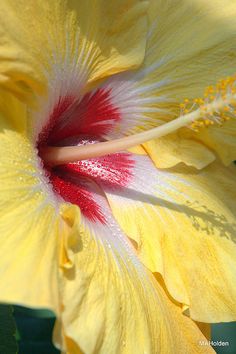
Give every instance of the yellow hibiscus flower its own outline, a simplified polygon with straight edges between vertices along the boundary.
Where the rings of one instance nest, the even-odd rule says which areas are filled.
[[[168,1],[104,0],[27,0],[1,0],[0,5],[0,119],[1,124],[0,201],[0,260],[0,301],[40,308],[48,308],[55,312],[57,319],[53,341],[66,353],[134,354],[149,353],[213,353],[212,348],[199,345],[205,338],[194,321],[209,323],[236,320],[235,223],[235,168],[229,164],[235,157],[235,87],[233,61],[236,57],[235,24],[236,7],[233,1],[173,0]]]

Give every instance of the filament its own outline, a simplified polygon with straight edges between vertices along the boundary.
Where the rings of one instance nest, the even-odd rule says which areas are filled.
[[[85,160],[110,154],[125,150],[154,139],[160,138],[174,132],[183,127],[189,127],[198,132],[200,128],[215,124],[219,124],[235,116],[236,95],[235,84],[235,77],[222,80],[217,84],[216,88],[210,87],[206,89],[204,99],[195,99],[192,101],[186,99],[184,103],[180,104],[180,117],[152,129],[129,136],[113,140],[86,145],[78,146],[71,146],[55,147],[49,146],[42,149],[40,155],[47,164],[56,165],[64,164],[81,160]]]

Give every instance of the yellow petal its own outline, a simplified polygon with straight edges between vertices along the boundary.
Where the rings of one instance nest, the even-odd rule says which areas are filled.
[[[148,268],[161,274],[172,297],[189,308],[190,316],[195,320],[201,322],[215,322],[236,320],[236,289],[235,285],[236,279],[236,247],[235,243],[236,227],[235,213],[236,169],[234,165],[232,172],[217,162],[200,171],[182,166],[177,169],[157,170],[148,159],[140,155],[135,158],[139,163],[135,166],[136,178],[125,188],[121,189],[117,192],[105,188],[114,215],[125,233],[136,241],[138,245],[138,254]]]
[[[13,92],[22,99],[29,101],[32,96],[32,91],[38,94],[44,92],[48,85],[47,78],[52,71],[56,74],[54,81],[64,77],[66,72],[71,71],[72,76],[79,70],[81,82],[86,75],[86,80],[93,81],[114,73],[138,66],[143,59],[146,39],[146,2],[133,0],[127,1],[120,1],[112,0],[109,4],[104,0],[85,0],[77,1],[53,0],[49,1],[41,0],[29,0],[26,5],[25,0],[3,0],[0,4],[0,53],[0,84]]]
[[[211,85],[215,85],[217,81],[235,73],[235,68],[232,64],[236,58],[236,42],[235,38],[236,24],[235,20],[236,4],[230,0],[226,0],[222,7],[222,0],[212,1],[196,0],[192,1],[184,0],[159,1],[151,0],[149,10],[149,29],[145,57],[142,66],[135,72],[123,73],[111,79],[105,84],[111,93],[113,105],[120,109],[121,124],[117,126],[116,133],[120,135],[126,135],[141,130],[146,130],[164,123],[179,116],[181,112],[180,104],[186,99],[193,99],[204,96],[205,88]],[[163,138],[144,145],[146,150],[152,157],[158,167],[170,167],[182,162],[200,169],[212,162],[217,154],[227,163],[236,158],[235,119],[231,124],[227,123],[222,129],[218,127],[209,129],[201,134],[194,133],[189,128],[185,128],[169,137]],[[165,149],[165,155],[162,159],[160,152]],[[188,149],[192,142],[191,157]],[[201,132],[208,129],[202,127]]]
[[[196,138],[197,138],[210,148],[212,151],[216,151],[223,163],[227,166],[234,160],[236,159],[236,121],[234,117],[232,120],[223,123],[222,127],[217,126],[211,127],[207,129],[205,127],[199,131],[200,132],[195,134]]]
[[[0,89],[0,131],[1,131],[6,128],[15,130],[22,133],[25,132],[26,128],[26,106],[11,94],[7,92],[4,90]]]
[[[33,151],[27,139],[18,133],[6,129],[0,136],[0,153],[1,157],[0,168],[0,255],[1,262],[0,273],[0,302],[15,303],[40,308],[49,308],[58,313],[59,303],[58,295],[59,239],[58,213],[56,211],[56,203],[47,187],[47,183],[42,176]]]
[[[169,99],[165,107],[169,113],[169,118],[178,116],[180,112],[179,104],[188,99],[203,97],[205,88],[210,85],[216,85],[217,81],[235,73],[235,68],[232,64],[236,57],[235,23],[236,7],[235,3],[227,0],[223,5],[221,0],[207,2],[203,0],[190,2],[185,0],[177,1],[153,1],[149,12],[152,25],[150,33],[150,38],[146,55],[146,68],[158,62],[162,65],[147,78],[150,84],[155,81],[164,82],[160,89],[156,90],[156,94],[165,96]],[[203,128],[199,134],[190,132],[186,129],[176,136],[175,142],[171,146],[166,138],[145,146],[157,165],[161,167],[156,153],[164,143],[170,156],[175,155],[175,150],[180,149],[182,161],[186,163],[185,150],[179,148],[185,145],[182,141],[186,139],[193,139],[193,145],[191,165],[198,167],[202,164],[206,165],[211,162],[213,158],[205,159],[210,154],[209,149],[215,152],[225,164],[231,163],[236,157],[235,121],[228,123],[223,128],[215,127]],[[197,142],[203,142],[202,149],[205,156],[203,161],[194,146]],[[165,168],[178,162],[170,159]]]
[[[211,340],[211,328],[210,324],[207,323],[197,322],[196,323],[201,331],[208,340]]]
[[[195,323],[181,313],[180,307],[172,303],[161,286],[139,261],[132,248],[107,211],[106,215],[109,219],[109,225],[87,223],[85,219],[80,226],[77,221],[77,208],[70,207],[63,210],[63,216],[66,223],[73,228],[77,226],[77,238],[79,242],[79,246],[75,256],[74,268],[64,268],[61,280],[61,293],[63,297],[62,312],[60,320],[65,338],[66,353],[71,354],[78,354],[78,347],[86,354],[118,353],[123,354],[138,353],[158,353],[162,354],[179,353],[213,353],[213,349],[200,346],[198,342],[205,339]]]
[[[177,134],[170,134],[169,136],[161,138],[157,140],[153,140],[143,145],[149,154],[152,159],[159,168],[169,168],[178,164],[182,162],[189,166],[193,166],[200,169],[206,166],[210,163],[215,160],[215,155],[205,146],[201,143],[192,139],[188,139],[181,136]]]

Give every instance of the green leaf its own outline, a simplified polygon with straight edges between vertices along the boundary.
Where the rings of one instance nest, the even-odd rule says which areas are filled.
[[[16,327],[13,315],[13,310],[12,306],[8,305],[0,305],[0,353],[9,354],[14,354],[18,353],[18,347],[16,339]]]

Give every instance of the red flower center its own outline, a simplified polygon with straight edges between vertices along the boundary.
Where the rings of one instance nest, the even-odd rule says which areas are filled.
[[[112,104],[109,90],[99,89],[94,92],[85,94],[83,98],[78,102],[75,97],[68,96],[66,97],[61,97],[55,106],[49,118],[48,122],[39,135],[37,144],[40,156],[40,148],[47,146],[75,146],[92,144],[109,139],[109,135],[113,132],[120,120],[120,116],[119,109]],[[132,171],[134,164],[131,153],[124,152],[107,155],[103,157],[89,159],[54,167],[51,167],[45,164],[44,169],[52,184],[55,193],[61,197],[66,201],[79,206],[83,215],[91,221],[99,221],[104,224],[106,219],[96,200],[96,193],[101,193],[102,187],[105,186],[113,190],[127,185],[132,178]],[[91,182],[97,186],[91,190]]]

